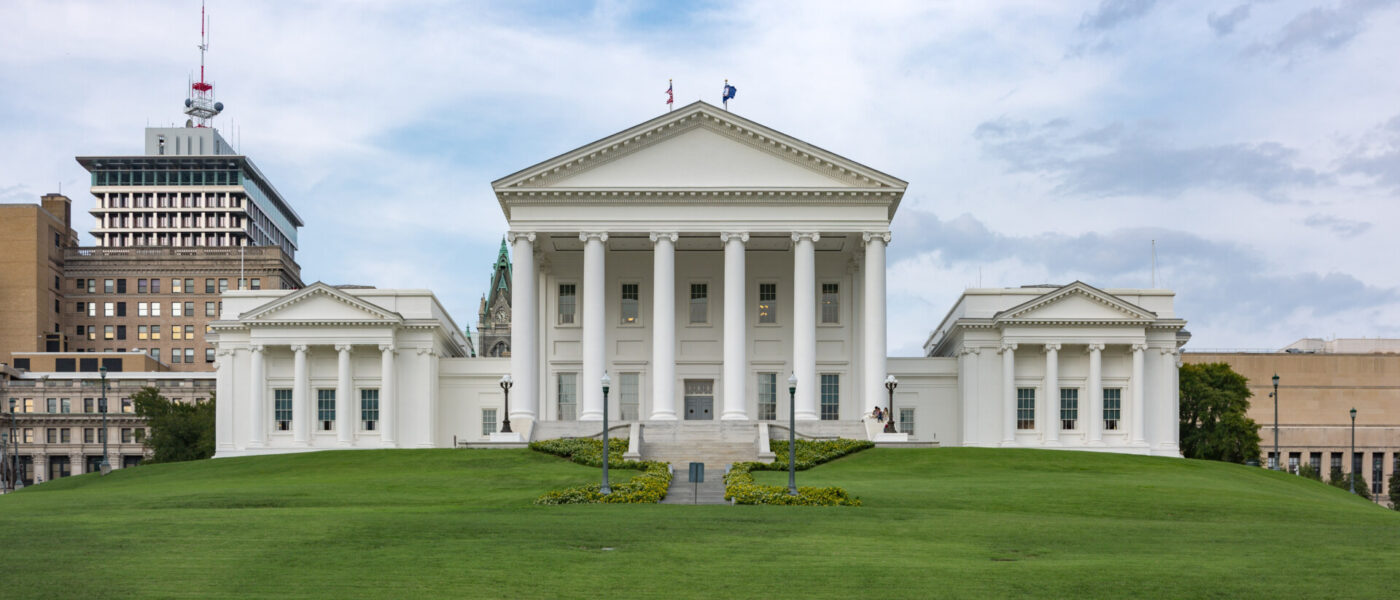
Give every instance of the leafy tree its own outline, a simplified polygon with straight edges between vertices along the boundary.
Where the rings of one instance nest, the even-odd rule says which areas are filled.
[[[147,386],[134,395],[133,400],[136,414],[146,419],[150,432],[143,443],[155,453],[150,462],[157,463],[206,459],[213,456],[215,447],[215,399],[212,393],[207,401],[192,403],[173,402],[161,395],[157,388]]]
[[[1389,480],[1389,497],[1391,504],[1391,508],[1400,512],[1400,469],[1397,472],[1393,473]]]
[[[1259,426],[1247,416],[1251,393],[1247,386],[1247,379],[1234,371],[1227,363],[1184,364],[1179,371],[1180,405],[1180,444],[1184,457],[1242,463],[1260,456]]]
[[[1354,473],[1348,474],[1343,472],[1338,468],[1333,468],[1331,472],[1328,484],[1350,492],[1353,478],[1355,481],[1355,494],[1368,500],[1371,499],[1369,486],[1362,475]]]

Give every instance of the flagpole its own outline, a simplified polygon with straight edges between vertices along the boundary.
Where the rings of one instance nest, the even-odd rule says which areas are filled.
[[[729,80],[725,79],[725,84],[722,90],[722,101],[724,109],[728,112],[728,81]]]

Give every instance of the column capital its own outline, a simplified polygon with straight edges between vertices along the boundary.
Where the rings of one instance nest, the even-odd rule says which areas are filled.
[[[1131,345],[1131,350],[1136,351],[1134,352],[1141,351],[1145,351],[1148,349],[1148,345],[1144,343],[1135,343]]]
[[[378,349],[383,352],[391,354],[396,354],[397,350],[394,344],[390,343],[385,344],[379,344]]]
[[[416,353],[421,356],[425,355],[430,356],[435,356],[437,353],[435,349],[428,347],[421,347],[416,349]]]
[[[1086,352],[1090,353],[1103,351],[1106,347],[1104,343],[1089,343],[1086,348]]]
[[[964,347],[959,350],[959,355],[976,355],[980,354],[981,348],[977,347]]]
[[[799,242],[806,239],[815,243],[820,240],[820,233],[816,232],[793,232],[791,236],[792,242]]]
[[[868,244],[873,240],[879,239],[886,244],[889,244],[891,240],[891,232],[887,231],[882,232],[862,232],[862,241],[864,244]]]
[[[593,239],[596,239],[601,242],[606,242],[609,236],[607,232],[579,232],[579,240],[582,242],[587,242]]]
[[[529,243],[534,243],[536,239],[536,233],[532,231],[531,232],[509,231],[506,234],[507,241],[512,244],[519,238],[525,238]]]
[[[351,344],[336,344],[334,347],[335,350],[340,353],[347,353],[352,351],[353,347]]]
[[[1044,343],[1043,351],[1048,353],[1051,352],[1058,352],[1063,346],[1059,343]]]
[[[1159,352],[1164,356],[1169,355],[1175,355],[1179,354],[1179,350],[1175,348],[1169,347],[1162,347],[1164,348],[1159,348]]]
[[[304,353],[308,351],[308,346],[304,344],[294,344],[290,345],[290,349],[294,352],[299,353]]]
[[[230,355],[234,353],[234,349],[230,348],[222,347],[217,349],[216,354],[219,356],[226,356]]]
[[[677,242],[679,237],[677,232],[651,232],[649,236],[651,242],[656,243],[662,239],[666,239],[673,243],[673,244]]]
[[[749,240],[749,234],[746,232],[720,232],[720,238],[723,243],[727,243],[731,239],[737,239],[742,243],[747,243]]]
[[[254,344],[249,346],[249,351],[253,353],[262,353],[265,349],[263,345],[259,344]]]
[[[1017,350],[1019,345],[1016,343],[1003,343],[999,348],[998,352],[1003,354],[1009,352],[1013,352]]]

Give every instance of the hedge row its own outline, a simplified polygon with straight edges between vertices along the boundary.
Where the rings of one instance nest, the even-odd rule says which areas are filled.
[[[772,463],[749,462],[735,463],[725,477],[726,499],[731,499],[737,504],[803,505],[814,506],[861,506],[861,500],[849,495],[843,488],[837,487],[820,488],[799,486],[797,496],[789,495],[787,487],[781,486],[758,485],[750,472],[756,470],[787,470],[789,449],[787,441],[772,441],[770,446],[777,459]],[[840,439],[828,441],[797,440],[796,453],[796,469],[803,470],[873,446],[872,442],[859,440]]]
[[[604,495],[600,492],[601,484],[593,484],[550,491],[536,500],[535,504],[550,505],[584,503],[656,503],[665,497],[672,478],[669,465],[660,462],[623,460],[622,456],[628,448],[628,440],[612,438],[609,442],[609,468],[631,469],[644,471],[627,482],[612,485],[612,494]],[[533,450],[567,458],[575,463],[602,468],[602,440],[582,438],[545,440],[530,443],[529,447]]]

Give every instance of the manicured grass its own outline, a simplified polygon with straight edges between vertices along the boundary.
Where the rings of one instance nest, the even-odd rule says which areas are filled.
[[[102,478],[87,475],[46,483],[0,499],[0,543],[6,568],[0,579],[0,596],[7,597],[642,597],[1168,597],[1217,598],[1400,597],[1400,515],[1315,482],[1259,469],[1205,462],[1068,452],[963,449],[903,450],[874,449],[799,473],[800,485],[840,485],[864,500],[865,507],[618,505],[535,506],[531,502],[546,490],[591,481],[600,471],[529,451],[414,450],[330,452],[138,467]],[[755,472],[762,483],[786,485],[786,472]]]

